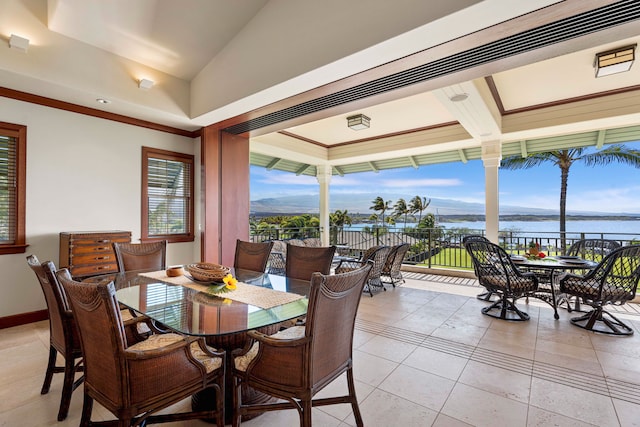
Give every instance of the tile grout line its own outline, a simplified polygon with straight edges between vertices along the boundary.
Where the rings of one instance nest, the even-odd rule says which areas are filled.
[[[356,323],[356,329],[437,351],[518,373],[524,373],[536,378],[548,381],[640,405],[640,384],[623,380],[608,378],[602,375],[582,372],[568,368],[529,359],[441,338],[375,322],[358,319]]]

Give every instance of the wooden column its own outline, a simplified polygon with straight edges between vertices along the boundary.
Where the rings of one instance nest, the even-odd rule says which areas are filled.
[[[218,263],[229,266],[233,265],[236,239],[248,240],[249,236],[249,138],[229,134],[219,130],[216,126],[212,125],[203,129],[201,140],[202,174],[202,218],[201,257],[203,261]]]

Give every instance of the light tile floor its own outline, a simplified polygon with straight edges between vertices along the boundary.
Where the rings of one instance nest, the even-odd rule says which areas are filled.
[[[404,285],[370,297],[363,294],[355,332],[354,359],[356,386],[365,425],[370,427],[453,426],[640,426],[640,315],[620,315],[637,329],[633,337],[615,337],[591,333],[571,325],[566,310],[560,310],[560,320],[554,320],[551,307],[533,300],[518,302],[532,317],[529,322],[511,322],[496,320],[481,314],[480,309],[487,304],[474,298],[480,288],[432,281],[409,279]],[[39,395],[47,359],[48,325],[45,321],[0,331],[0,426],[78,426],[82,404],[82,388],[74,393],[68,419],[62,422],[56,421],[62,377],[56,374],[49,395]],[[349,405],[313,408],[314,426],[345,427],[355,425]],[[246,427],[299,425],[294,411],[268,413],[242,424]],[[346,391],[346,381],[342,378],[330,385],[321,395]],[[95,404],[93,419],[109,419],[107,411]],[[170,426],[207,426],[202,420],[170,424]],[[176,406],[188,408],[187,399]]]

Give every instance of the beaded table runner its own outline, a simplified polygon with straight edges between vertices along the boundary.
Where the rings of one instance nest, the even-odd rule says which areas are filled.
[[[268,288],[261,287],[238,282],[235,290],[228,292],[217,294],[211,294],[207,293],[208,286],[195,283],[184,276],[172,277],[168,277],[164,270],[145,273],[140,273],[140,275],[171,284],[178,285],[199,291],[211,296],[216,296],[221,298],[225,298],[262,308],[267,309],[282,305],[304,298],[304,296],[297,294],[284,292]]]

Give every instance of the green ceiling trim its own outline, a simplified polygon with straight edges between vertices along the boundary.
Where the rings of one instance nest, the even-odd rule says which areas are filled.
[[[600,149],[605,145],[635,142],[640,142],[640,125],[619,128],[598,130],[574,134],[527,140],[508,142],[502,144],[502,156],[506,157],[518,155],[525,156],[533,153],[591,146]],[[416,168],[436,164],[459,162],[467,162],[471,160],[480,160],[482,156],[482,151],[480,147],[457,149],[442,152],[408,156],[382,160],[361,162],[337,166],[333,166],[332,174],[342,176],[348,174],[404,168]],[[293,173],[300,175],[316,176],[317,172],[316,166],[290,160],[272,157],[264,154],[250,153],[250,165]]]

